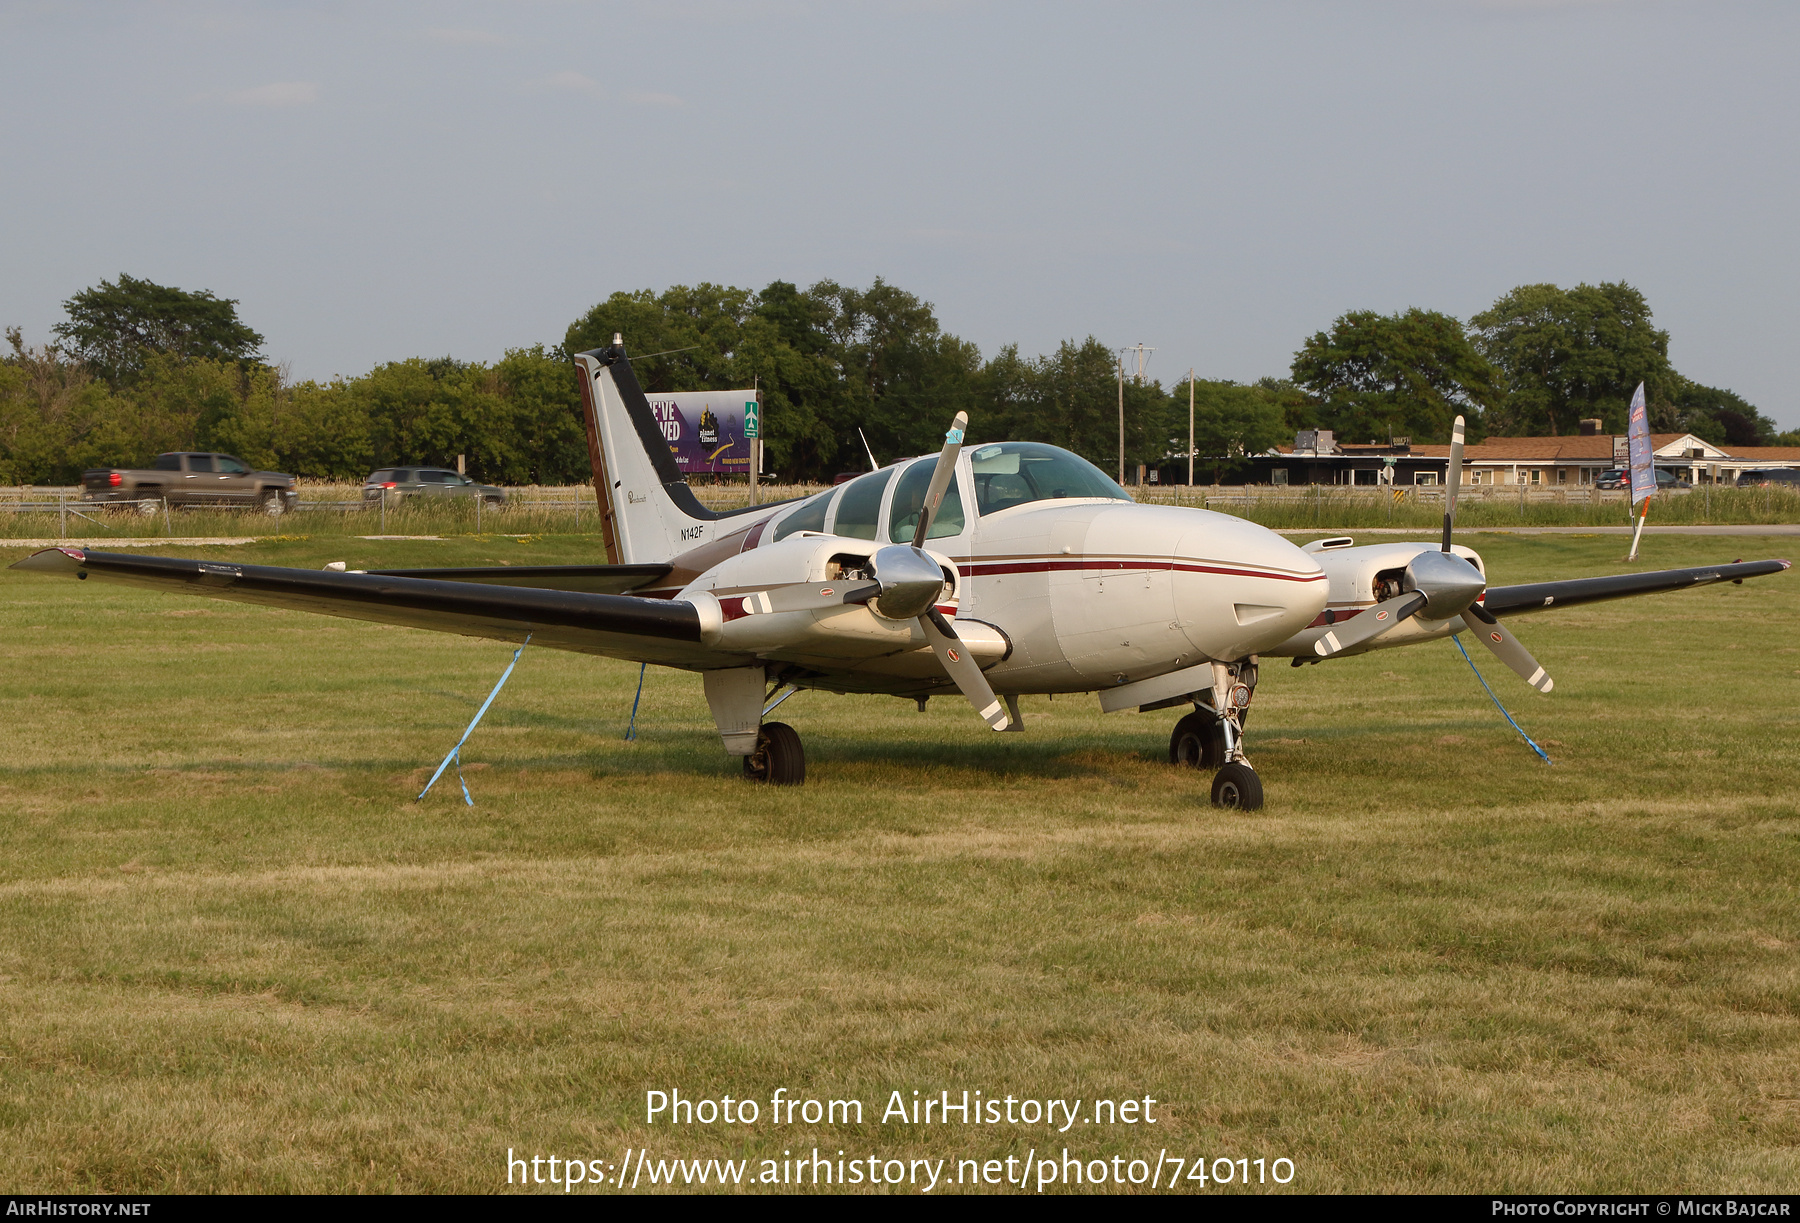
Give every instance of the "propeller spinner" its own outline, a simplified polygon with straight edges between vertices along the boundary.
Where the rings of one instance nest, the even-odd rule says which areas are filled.
[[[916,618],[942,667],[983,719],[996,731],[1008,730],[1009,716],[948,619],[936,610],[936,601],[943,587],[943,576],[938,564],[922,550],[954,472],[967,424],[967,413],[958,412],[946,437],[925,496],[912,544],[884,547],[871,558],[879,591],[868,600],[873,610],[889,619]]]

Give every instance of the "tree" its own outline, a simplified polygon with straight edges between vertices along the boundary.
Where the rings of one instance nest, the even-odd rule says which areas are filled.
[[[128,457],[116,452],[115,426],[126,410],[104,384],[95,382],[87,366],[52,345],[28,349],[19,328],[5,330],[11,351],[0,359],[0,484],[75,483],[85,465]]]
[[[972,427],[979,437],[1050,442],[1076,452],[1112,475],[1119,466],[1119,370],[1117,353],[1091,335],[1080,343],[1065,340],[1055,352],[1033,359],[1021,358],[1016,346],[1006,346],[983,368],[980,381],[980,413]],[[1169,400],[1158,383],[1127,378],[1124,384],[1125,464],[1160,464],[1170,453],[1185,452],[1185,401],[1182,406],[1180,441],[1173,439]]]
[[[942,332],[928,303],[879,279],[866,291],[824,280],[803,292],[788,282],[774,281],[762,293],[711,284],[613,294],[569,327],[564,346],[571,352],[609,345],[615,332],[625,337],[627,353],[649,354],[632,360],[641,384],[650,392],[760,387],[768,461],[790,479],[828,477],[841,466],[863,466],[859,427],[886,458],[935,449],[953,412],[970,407],[981,360],[976,347]]]
[[[1576,433],[1582,418],[1599,418],[1607,432],[1624,433],[1630,398],[1639,382],[1645,383],[1654,424],[1673,427],[1673,394],[1680,388],[1668,358],[1669,334],[1652,326],[1651,312],[1641,292],[1620,281],[1564,290],[1550,283],[1517,287],[1470,321],[1477,347],[1502,371],[1508,392],[1504,407],[1490,426],[1491,432],[1517,435]]]
[[[219,361],[255,360],[264,338],[237,319],[237,300],[216,298],[210,291],[189,292],[120,274],[117,283],[107,281],[78,293],[63,303],[70,320],[52,328],[72,352],[81,357],[104,379],[116,386],[133,379],[143,367],[147,354],[160,353],[179,359],[198,358]]]
[[[1261,385],[1246,386],[1230,381],[1197,380],[1193,383],[1195,467],[1196,480],[1209,472],[1215,485],[1227,473],[1247,467],[1249,457],[1270,450],[1289,432],[1279,393]],[[1172,389],[1169,408],[1181,428],[1173,451],[1185,455],[1188,384],[1183,382]]]
[[[1679,427],[1706,440],[1726,447],[1770,445],[1775,432],[1774,425],[1753,406],[1730,390],[1708,387],[1680,378],[1673,403],[1679,414]]]
[[[1334,429],[1344,440],[1398,436],[1448,437],[1455,415],[1478,419],[1501,401],[1500,372],[1471,344],[1458,320],[1448,315],[1412,308],[1401,314],[1383,316],[1371,311],[1353,311],[1338,318],[1330,332],[1317,332],[1295,356],[1292,368],[1294,382],[1320,400],[1320,423]]]
[[[976,384],[981,365],[977,347],[941,330],[930,303],[879,278],[865,291],[823,280],[806,292],[818,310],[817,320],[837,369],[843,392],[828,405],[826,419],[837,439],[840,461],[851,455],[860,461],[862,446],[856,432],[860,427],[877,453],[886,459],[933,451],[941,447],[944,430],[957,411],[974,411]]]

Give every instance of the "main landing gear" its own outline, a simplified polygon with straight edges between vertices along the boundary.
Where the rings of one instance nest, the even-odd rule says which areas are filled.
[[[1263,805],[1262,783],[1242,751],[1242,727],[1257,681],[1257,662],[1250,660],[1236,664],[1213,663],[1214,686],[1210,692],[1195,694],[1195,709],[1177,722],[1170,739],[1169,756],[1171,764],[1198,769],[1215,769],[1211,792],[1211,803],[1225,809],[1256,810]]]
[[[800,737],[790,725],[778,722],[768,722],[761,725],[754,751],[743,758],[743,772],[746,779],[777,785],[801,785],[805,779],[805,759]]]

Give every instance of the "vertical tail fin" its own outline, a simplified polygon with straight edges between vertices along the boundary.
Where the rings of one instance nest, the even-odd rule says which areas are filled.
[[[721,513],[706,509],[698,501],[675,462],[668,443],[626,357],[621,339],[617,334],[611,346],[574,355],[608,561],[611,565],[662,562],[754,521],[739,516],[768,513],[768,505]]]

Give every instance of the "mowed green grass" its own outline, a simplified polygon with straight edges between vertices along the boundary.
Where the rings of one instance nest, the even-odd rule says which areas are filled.
[[[810,781],[797,791],[753,788],[720,749],[694,676],[650,672],[633,742],[623,742],[637,667],[531,648],[465,751],[471,808],[450,773],[423,803],[412,800],[511,656],[495,643],[0,571],[0,1130],[6,1191],[505,1190],[505,1152],[612,1160],[633,1146],[673,1156],[1022,1157],[1028,1152],[1292,1158],[1299,1190],[1791,1191],[1800,1175],[1800,636],[1800,577],[1791,575],[1512,620],[1558,684],[1542,698],[1470,643],[1500,697],[1557,760],[1547,769],[1518,741],[1448,642],[1264,674],[1247,736],[1269,803],[1254,815],[1212,810],[1205,777],[1163,763],[1173,712],[1100,716],[1092,698],[1027,699],[1025,735],[991,735],[962,703],[799,694],[780,709],[806,741]],[[1619,538],[1479,538],[1495,583],[1782,555],[1793,541],[1654,537],[1629,567]],[[877,1122],[891,1091],[1157,1100],[1157,1126],[917,1127]],[[405,543],[299,539],[205,553],[256,562],[361,567],[592,559],[591,537]],[[758,1126],[644,1125],[645,1091],[763,1100]],[[774,1126],[765,1103],[776,1090],[865,1102],[863,1126]]]

